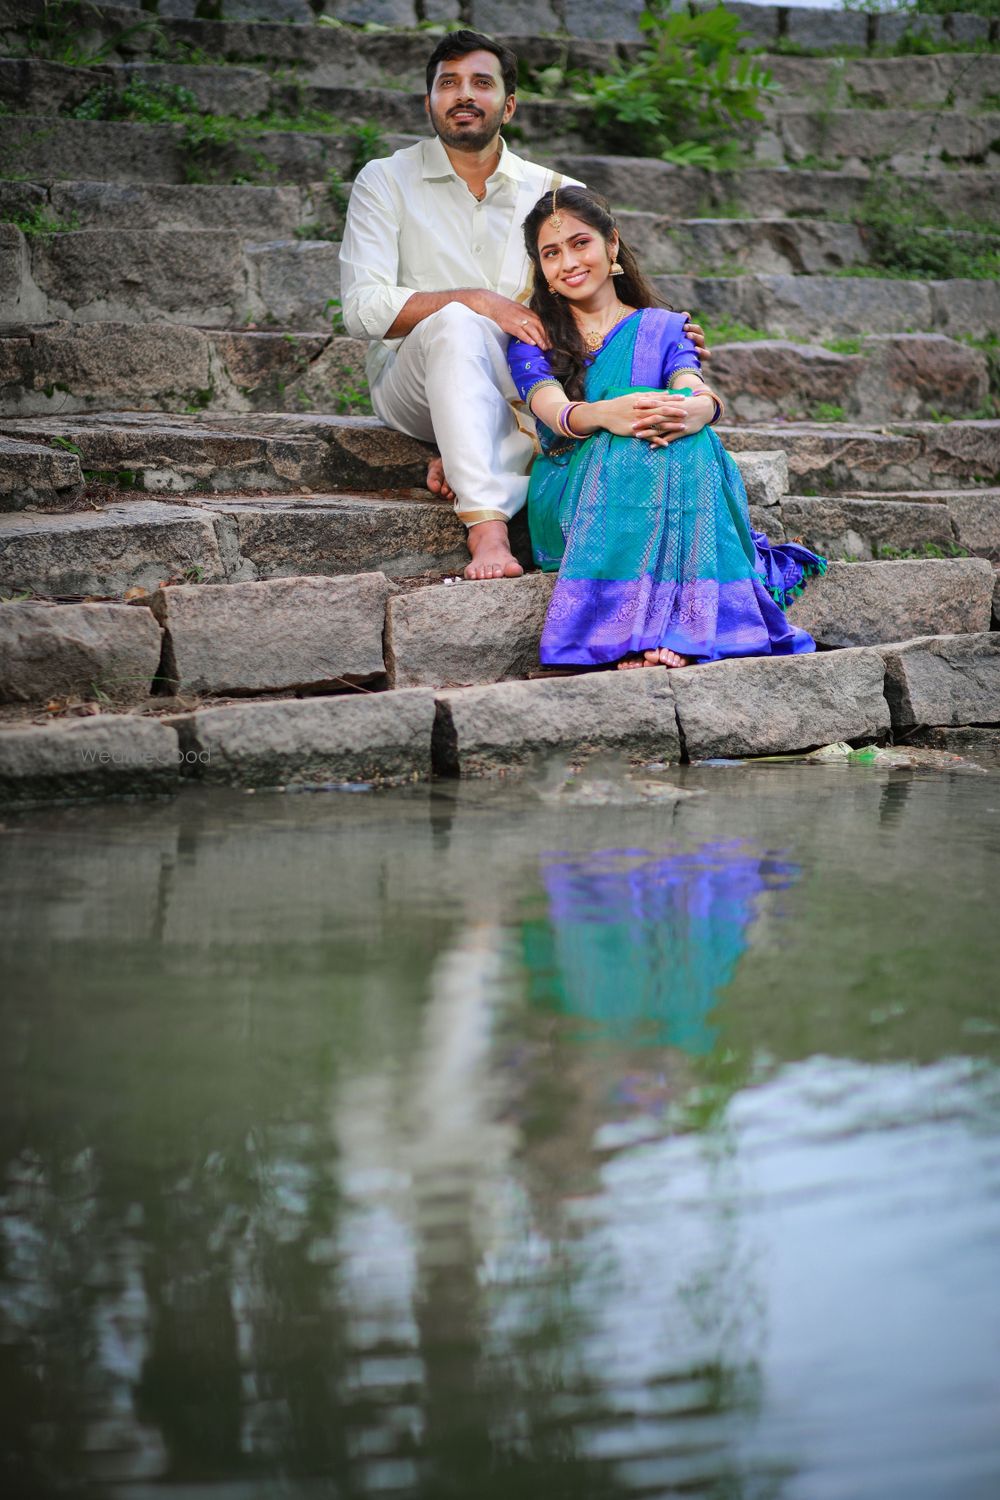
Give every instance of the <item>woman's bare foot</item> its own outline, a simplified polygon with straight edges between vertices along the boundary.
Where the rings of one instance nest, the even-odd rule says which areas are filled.
[[[675,652],[668,648],[663,647],[645,651],[643,665],[650,667],[661,666],[673,668],[683,667],[689,665],[693,659]]]
[[[640,669],[648,664],[638,654],[621,659],[617,664],[617,670],[623,670]]]
[[[521,576],[523,569],[513,556],[509,548],[507,525],[505,521],[487,521],[469,526],[467,538],[472,560],[463,573],[465,577],[472,580],[481,580]]]
[[[433,493],[450,502],[454,502],[455,494],[448,482],[445,473],[442,459],[438,455],[430,460],[426,478],[427,488]]]

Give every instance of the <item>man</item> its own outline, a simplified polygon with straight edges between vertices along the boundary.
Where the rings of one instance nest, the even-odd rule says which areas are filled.
[[[506,364],[506,346],[511,336],[548,347],[542,324],[525,304],[530,293],[529,266],[522,239],[523,220],[540,195],[571,179],[513,155],[499,134],[516,110],[517,59],[509,49],[480,33],[461,29],[442,38],[428,60],[425,106],[435,137],[364,166],[353,185],[341,253],[343,315],[350,335],[371,340],[366,364],[374,409],[385,425],[436,444],[441,455],[428,469],[428,487],[454,501],[457,515],[466,526],[471,560],[464,575],[472,580],[516,576],[523,571],[509,550],[507,522],[524,504],[534,443],[533,423],[520,404]]]

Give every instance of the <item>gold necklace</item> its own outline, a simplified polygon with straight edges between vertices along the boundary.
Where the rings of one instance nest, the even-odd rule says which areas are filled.
[[[602,329],[593,330],[581,329],[585,345],[589,352],[598,352],[608,335],[630,310],[626,305],[619,302],[617,314],[609,325]]]

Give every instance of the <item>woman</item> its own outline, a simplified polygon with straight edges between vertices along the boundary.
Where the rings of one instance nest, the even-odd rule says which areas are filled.
[[[811,637],[787,623],[783,610],[808,576],[825,571],[825,561],[795,543],[774,547],[750,528],[745,489],[738,469],[709,425],[721,415],[722,404],[702,380],[695,346],[682,335],[684,316],[664,310],[621,238],[602,199],[581,187],[562,187],[540,199],[524,222],[525,242],[535,271],[531,306],[547,328],[551,350],[513,340],[507,354],[515,384],[538,420],[542,451],[532,469],[527,506],[535,561],[543,570],[559,572],[543,631],[539,659],[549,665],[679,666],[734,656],[802,653],[816,649]]]

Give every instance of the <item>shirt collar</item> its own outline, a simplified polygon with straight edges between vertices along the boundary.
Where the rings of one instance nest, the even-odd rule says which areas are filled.
[[[437,179],[457,176],[439,136],[422,142],[422,175],[424,179]],[[517,182],[523,181],[524,165],[522,159],[513,153],[501,137],[500,159],[493,175],[506,177]]]

